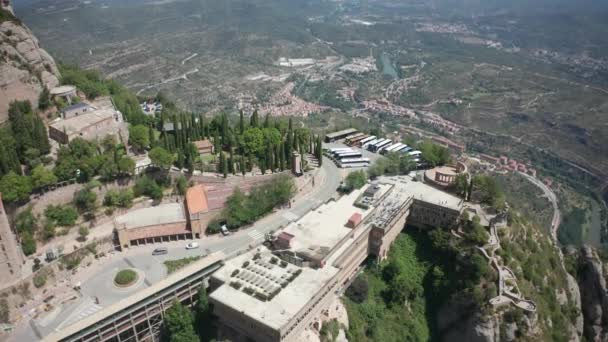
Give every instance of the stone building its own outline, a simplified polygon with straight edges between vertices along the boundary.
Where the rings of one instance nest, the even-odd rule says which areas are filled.
[[[106,108],[88,111],[82,115],[78,115],[65,119],[58,118],[49,125],[49,137],[54,140],[62,144],[67,144],[72,140],[78,137],[88,140],[100,140],[109,135],[113,135],[117,137],[119,141],[125,142],[128,141],[128,124],[124,121],[121,113],[113,109]]]
[[[18,279],[21,275],[21,270],[24,260],[23,255],[19,246],[15,235],[11,229],[10,226],[7,215],[4,208],[1,193],[0,196],[0,274],[4,275],[3,279],[0,283],[0,287],[3,285],[7,285],[13,279]]]
[[[356,199],[363,195],[364,189],[356,190],[338,200],[327,202],[276,233],[276,239],[265,245],[227,261],[225,266],[212,275],[210,284],[214,290],[209,297],[214,306],[214,314],[219,317],[220,337],[234,341],[283,342],[301,341],[301,336],[312,330],[318,332],[331,303],[339,297],[352,281],[368,256],[384,259],[395,240],[406,225],[449,228],[456,224],[463,209],[462,200],[437,188],[414,180],[408,176],[383,177],[378,184],[373,185],[375,194],[373,201],[366,210],[354,206]]]
[[[214,146],[208,139],[204,139],[204,140],[197,141],[193,142],[193,143],[197,149],[199,154],[202,156],[207,155],[212,155],[214,152]]]

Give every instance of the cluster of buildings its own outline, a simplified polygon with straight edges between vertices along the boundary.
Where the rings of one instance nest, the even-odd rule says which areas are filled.
[[[534,177],[538,176],[537,175],[537,170],[524,163],[518,161],[514,159],[510,159],[506,156],[495,157],[485,154],[480,154],[480,159],[496,166],[497,170],[516,171],[529,174]]]
[[[85,102],[73,104],[61,110],[60,117],[56,119],[49,124],[49,137],[61,144],[67,144],[75,138],[81,138],[87,140],[100,140],[109,135],[116,136],[118,141],[125,143],[128,141],[128,125],[124,120],[122,113],[115,108],[110,98],[100,98],[91,104]]]
[[[162,111],[163,107],[162,103],[151,100],[149,101],[145,101],[140,104],[140,106],[145,115],[159,115]]]
[[[168,203],[146,208],[134,210],[115,218],[114,222],[116,243],[122,248],[152,243],[200,238],[204,233],[208,223],[217,215],[224,205],[215,201],[210,203],[207,188],[202,183],[188,189],[183,203]]]
[[[308,102],[292,94],[295,87],[294,82],[289,82],[277,93],[273,95],[268,103],[266,103],[259,108],[260,113],[266,114],[267,113],[273,116],[303,116],[305,117],[312,113],[317,113],[322,112],[328,109],[328,107]]]
[[[214,314],[219,317],[220,337],[238,341],[247,338],[260,342],[283,341],[298,341],[307,330],[319,330],[332,302],[337,299],[350,284],[368,256],[384,259],[394,241],[407,223],[424,229],[438,227],[449,229],[455,226],[463,209],[463,203],[461,199],[421,182],[414,181],[410,176],[383,178],[378,183],[322,205],[274,234],[267,244],[226,261],[224,266],[212,275],[209,282],[212,289],[210,300],[214,305]],[[366,197],[367,206],[354,206],[361,197]]]

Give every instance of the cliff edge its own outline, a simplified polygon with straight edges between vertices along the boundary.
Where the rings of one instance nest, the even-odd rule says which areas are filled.
[[[14,16],[9,1],[1,0],[0,11],[0,94],[0,123],[6,121],[8,117],[8,108],[11,101],[18,99],[31,101],[32,105],[37,106],[38,98],[44,87],[50,89],[58,85],[60,74],[54,60],[45,50],[41,48],[37,39],[29,29],[18,19]]]

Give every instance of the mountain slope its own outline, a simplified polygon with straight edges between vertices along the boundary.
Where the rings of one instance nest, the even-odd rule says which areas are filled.
[[[6,121],[8,117],[8,109],[10,102],[16,99],[27,100],[31,101],[34,106],[38,103],[38,98],[44,87],[52,88],[58,85],[60,75],[54,60],[46,51],[42,49],[30,30],[14,16],[10,7],[1,7],[0,12],[0,93],[0,122]]]

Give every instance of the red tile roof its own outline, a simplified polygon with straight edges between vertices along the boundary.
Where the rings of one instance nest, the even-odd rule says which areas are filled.
[[[186,200],[188,211],[190,215],[203,212],[207,212],[209,210],[207,196],[207,192],[205,186],[202,184],[198,184],[188,189],[186,195]]]

